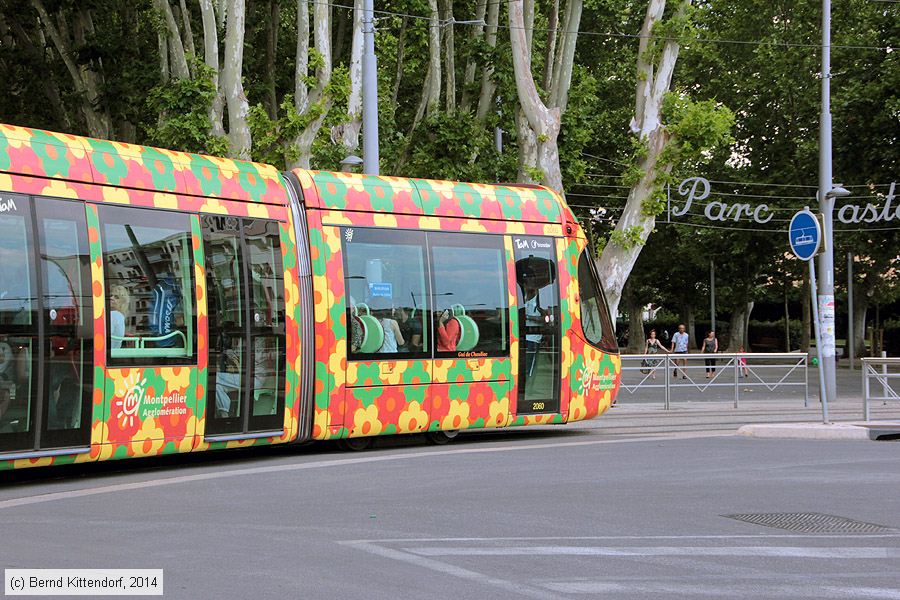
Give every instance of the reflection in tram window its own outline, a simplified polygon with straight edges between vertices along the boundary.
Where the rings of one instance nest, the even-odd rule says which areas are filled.
[[[558,412],[559,406],[560,339],[560,300],[556,261],[556,252],[553,238],[543,237],[516,237],[512,238],[516,261],[517,302],[519,307],[519,337],[526,342],[520,345],[520,380],[518,410],[520,414]]]
[[[596,346],[601,343],[603,335],[603,318],[605,307],[589,263],[590,258],[586,249],[580,257],[578,267],[578,281],[580,300],[580,310],[582,327],[587,341]]]
[[[347,295],[348,351],[351,359],[385,359],[385,353],[397,358],[423,356],[429,352],[427,322],[429,305],[426,286],[424,248],[424,235],[419,232],[384,230],[346,227],[343,231],[345,280]]]
[[[282,397],[283,366],[281,359],[284,349],[285,303],[279,227],[277,221],[245,220],[244,235],[248,256],[250,295],[250,309],[252,314],[251,335],[253,386],[250,413],[251,417],[275,416]]]
[[[0,199],[6,210],[0,214],[0,451],[23,448],[31,445],[28,436],[33,422],[32,397],[34,391],[32,351],[36,348],[37,326],[34,311],[37,305],[33,247],[30,232],[30,206],[24,197],[10,197],[3,195]]]
[[[468,356],[490,356],[505,355],[508,351],[508,288],[502,237],[471,234],[428,234],[434,276],[436,316],[436,340],[438,353],[449,353],[455,357],[464,352]]]
[[[208,333],[210,337],[209,383],[215,394],[215,401],[207,406],[207,433],[219,434],[270,429],[279,426],[283,418],[285,326],[284,272],[282,261],[279,223],[272,221],[203,214],[201,221],[207,268],[207,288],[209,303]]]
[[[49,353],[46,359],[48,394],[47,429],[53,431],[79,430],[89,408],[92,354],[91,349],[92,328],[88,311],[91,306],[91,298],[87,293],[89,278],[89,257],[83,206],[76,203],[43,200],[37,205],[40,221],[42,271],[44,279],[44,309],[47,313]]]
[[[167,364],[182,362],[194,354],[195,321],[192,251],[189,215],[118,207],[101,206],[100,210],[105,274],[108,289],[109,349],[111,364]],[[120,333],[124,321],[124,335]]]

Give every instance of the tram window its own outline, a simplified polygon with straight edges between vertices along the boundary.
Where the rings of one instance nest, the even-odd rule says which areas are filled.
[[[476,234],[429,234],[428,238],[434,275],[435,313],[435,336],[437,355],[446,357],[495,356],[508,354],[508,285],[502,236]]]
[[[608,317],[606,317],[606,306],[591,267],[589,254],[586,249],[580,256],[578,267],[578,280],[580,299],[580,311],[582,327],[585,337],[592,345],[599,346],[603,340],[604,330],[604,324],[608,323]]]
[[[41,271],[43,275],[43,308],[45,312],[45,333],[49,344],[45,343],[45,408],[44,417],[46,432],[41,438],[42,445],[63,446],[89,439],[88,423],[91,407],[91,398],[93,349],[92,300],[90,293],[90,263],[84,205],[78,202],[41,198],[36,203],[40,241]]]
[[[29,440],[23,437],[33,429],[33,404],[31,400],[34,393],[33,368],[33,351],[37,349],[37,322],[35,312],[37,305],[34,256],[34,248],[32,244],[30,205],[25,197],[0,194],[0,451],[27,447]]]
[[[342,232],[347,315],[348,354],[352,360],[384,360],[390,358],[409,358],[426,356],[430,352],[428,322],[430,304],[426,284],[424,234],[420,232],[346,227]]]
[[[111,365],[181,364],[194,357],[195,321],[195,304],[190,218],[187,214],[108,206],[100,206],[107,302],[108,351]]]

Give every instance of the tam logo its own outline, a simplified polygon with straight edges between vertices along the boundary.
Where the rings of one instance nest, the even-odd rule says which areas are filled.
[[[121,427],[133,427],[135,419],[138,413],[146,391],[147,383],[146,377],[137,382],[133,383],[122,399],[117,401],[116,404],[120,409],[116,417],[120,419]]]
[[[5,201],[0,200],[0,213],[19,211],[13,199],[10,199]]]

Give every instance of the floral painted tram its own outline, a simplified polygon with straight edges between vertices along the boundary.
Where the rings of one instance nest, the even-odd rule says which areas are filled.
[[[361,445],[371,436],[425,432],[439,439],[461,429],[561,423],[594,417],[610,407],[619,386],[620,364],[610,319],[581,228],[561,197],[539,186],[485,185],[297,170],[283,174],[271,166],[0,125],[0,470],[311,440],[341,439]]]

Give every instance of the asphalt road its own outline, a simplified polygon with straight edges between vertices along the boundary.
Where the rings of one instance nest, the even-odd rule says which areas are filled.
[[[164,568],[167,598],[452,598],[456,600],[494,598],[900,598],[900,444],[888,442],[818,442],[715,437],[699,432],[665,436],[609,436],[602,427],[464,435],[447,447],[396,443],[360,453],[341,453],[327,446],[102,465],[18,474],[0,486],[0,566],[30,568]],[[743,522],[722,515],[749,513],[810,513],[830,514],[882,527],[860,526],[862,534],[792,531]]]

